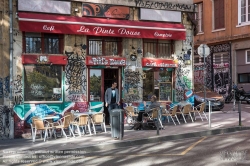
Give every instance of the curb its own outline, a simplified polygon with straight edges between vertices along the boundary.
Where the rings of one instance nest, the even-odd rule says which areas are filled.
[[[158,136],[141,139],[127,141],[123,141],[115,143],[109,143],[101,145],[96,145],[78,148],[73,149],[76,151],[83,151],[87,153],[102,150],[108,150],[112,149],[121,148],[129,146],[136,146],[144,144],[152,143],[156,143],[166,141],[170,141],[174,140],[191,138],[198,137],[216,135],[228,133],[231,133],[241,131],[250,130],[250,127],[241,126],[238,127],[234,127],[219,129],[209,130],[197,132],[181,134],[176,135],[162,136]],[[74,150],[72,149],[66,149],[69,150]]]

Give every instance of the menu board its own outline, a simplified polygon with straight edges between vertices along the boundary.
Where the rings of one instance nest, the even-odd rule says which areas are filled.
[[[170,82],[160,82],[159,85],[159,100],[162,101],[171,101],[172,99],[172,83]]]

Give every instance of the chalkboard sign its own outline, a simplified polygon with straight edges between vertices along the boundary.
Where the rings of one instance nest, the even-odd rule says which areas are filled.
[[[172,86],[171,82],[160,82],[159,85],[159,100],[162,101],[171,101],[172,99]]]

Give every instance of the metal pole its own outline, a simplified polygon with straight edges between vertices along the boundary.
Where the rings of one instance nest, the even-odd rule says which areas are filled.
[[[233,88],[234,96],[233,109],[234,112],[235,110],[235,90]]]
[[[209,128],[211,128],[211,101],[209,101]]]
[[[206,104],[206,67],[205,54],[205,46],[203,43],[203,51],[204,65],[204,70],[203,68],[204,72],[204,101]]]
[[[239,119],[239,126],[243,125],[241,123],[241,103],[240,99],[238,103],[238,107]]]
[[[12,88],[13,82],[12,84],[13,80],[13,3],[12,1],[14,0],[9,0],[9,17],[10,25],[9,29],[10,45],[10,62],[10,78],[9,82],[10,86],[9,102],[10,111],[13,111],[13,86]],[[9,114],[10,118],[10,131],[9,138],[12,139],[14,138],[14,120],[11,113]]]
[[[157,135],[159,135],[159,110],[157,108]]]

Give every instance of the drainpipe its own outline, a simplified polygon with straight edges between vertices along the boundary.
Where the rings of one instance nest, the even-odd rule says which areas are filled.
[[[13,109],[13,97],[12,90],[13,74],[13,3],[12,1],[14,0],[9,0],[9,18],[10,26],[9,33],[10,49],[10,79],[9,84],[10,82],[9,89],[10,87],[9,98],[9,104],[10,110],[12,113]],[[14,138],[14,120],[11,112],[10,114],[9,112],[10,131],[9,138],[12,139]]]

